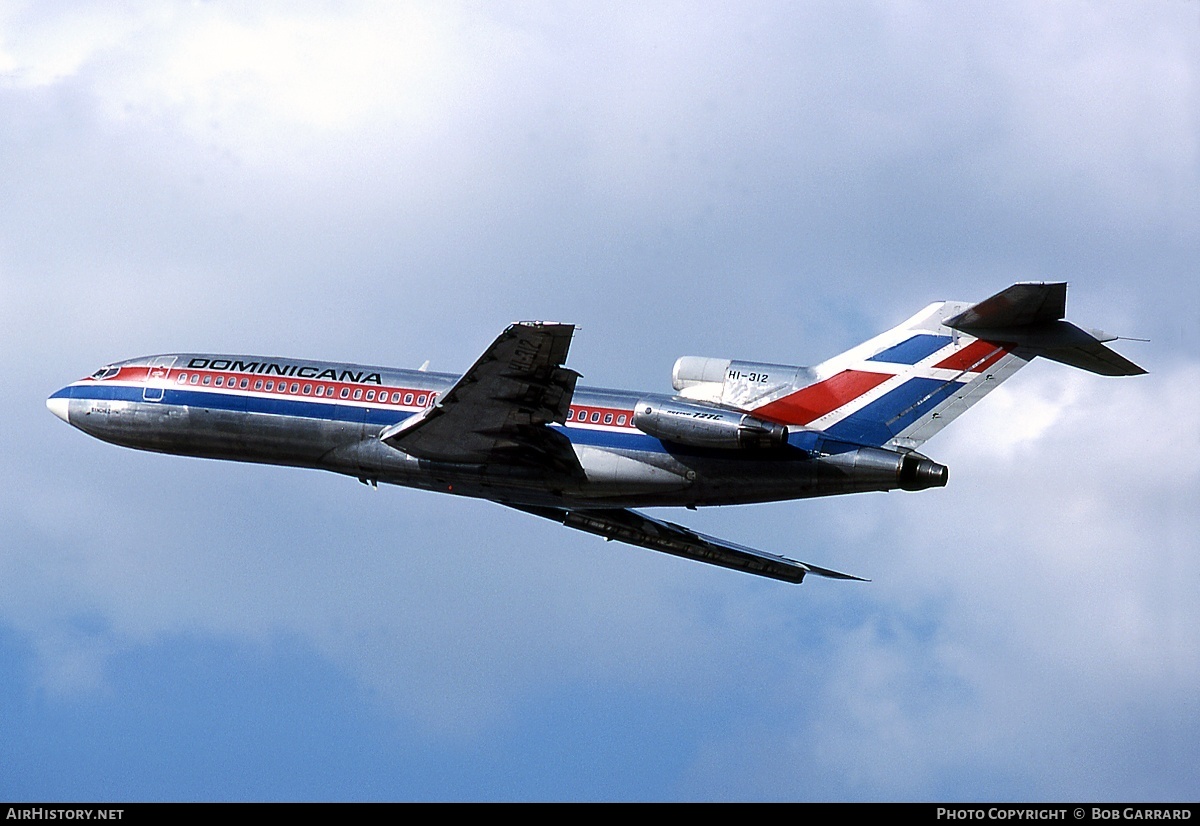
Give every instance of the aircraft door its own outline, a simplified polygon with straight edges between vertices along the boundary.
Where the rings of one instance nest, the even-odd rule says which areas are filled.
[[[154,358],[149,367],[146,382],[143,391],[143,400],[153,402],[161,401],[164,396],[165,387],[168,383],[171,370],[177,358],[176,356],[161,356]]]

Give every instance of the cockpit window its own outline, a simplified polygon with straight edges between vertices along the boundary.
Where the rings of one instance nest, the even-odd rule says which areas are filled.
[[[98,380],[104,380],[109,379],[117,375],[120,371],[121,367],[107,366],[96,371],[92,376],[93,379]]]

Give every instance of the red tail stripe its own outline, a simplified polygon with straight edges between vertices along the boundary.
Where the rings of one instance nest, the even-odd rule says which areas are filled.
[[[976,340],[966,347],[954,353],[934,366],[938,368],[961,370],[969,370],[973,372],[980,372],[986,369],[1003,357],[1008,352],[1003,346],[980,340]]]
[[[895,375],[853,370],[846,370],[823,381],[813,384],[787,396],[756,409],[754,416],[781,424],[804,425],[850,402],[893,377]]]

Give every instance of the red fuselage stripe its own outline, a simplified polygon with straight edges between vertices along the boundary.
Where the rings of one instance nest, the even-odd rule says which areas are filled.
[[[325,389],[323,400],[406,407],[425,407],[438,391],[406,387],[343,382],[273,375],[269,376],[228,371],[217,371],[205,369],[165,367],[125,366],[111,379],[126,382],[146,383],[154,370],[154,377],[167,379],[166,387],[174,387],[230,393],[267,393],[278,396],[319,399],[315,392],[303,393],[303,388],[307,386],[313,392],[319,385]],[[585,405],[571,405],[570,424],[590,424],[614,426],[633,429],[632,409]],[[400,400],[390,400],[394,393],[400,393]],[[599,421],[591,422],[592,414],[599,414]],[[243,389],[240,385],[241,380],[247,380],[248,386]],[[350,394],[345,399],[341,395],[343,388]],[[289,387],[293,384],[297,385],[297,392],[293,393]],[[219,376],[224,383],[221,387],[215,383]],[[180,374],[188,378],[184,383],[179,382]],[[265,388],[268,381],[272,383],[271,390]],[[80,381],[95,381],[90,376]],[[371,393],[374,398],[366,399],[366,393]],[[193,375],[198,377],[196,382],[190,381]]]

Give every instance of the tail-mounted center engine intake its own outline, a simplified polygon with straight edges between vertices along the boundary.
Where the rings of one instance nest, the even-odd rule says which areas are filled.
[[[757,449],[782,447],[787,444],[788,430],[785,426],[760,420],[746,413],[717,406],[679,401],[640,400],[635,407],[633,424],[643,432],[662,440],[695,447],[727,449]]]

